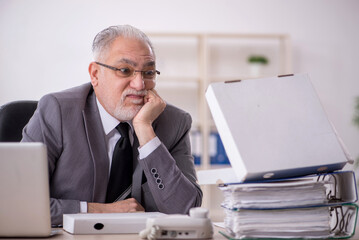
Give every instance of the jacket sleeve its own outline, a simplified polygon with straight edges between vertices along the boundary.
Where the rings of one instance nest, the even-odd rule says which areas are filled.
[[[163,143],[144,159],[140,159],[139,162],[144,171],[152,195],[159,211],[170,214],[176,213],[187,214],[192,207],[200,206],[202,201],[202,192],[197,182],[190,142],[189,133],[192,121],[190,115],[187,113],[181,116],[180,122],[169,123],[171,131],[166,133],[162,140],[172,139],[170,143],[166,142],[167,146]],[[173,134],[173,138],[168,136]]]
[[[23,135],[22,142],[42,142],[47,146],[49,177],[50,186],[52,177],[56,168],[57,161],[61,155],[63,146],[62,137],[62,119],[60,106],[56,98],[51,95],[46,95],[38,102],[38,107],[33,116],[23,131]],[[80,204],[78,200],[68,200],[52,198],[51,193],[54,190],[50,187],[50,205],[52,225],[58,225],[62,224],[62,215],[65,213],[78,213],[80,210]]]

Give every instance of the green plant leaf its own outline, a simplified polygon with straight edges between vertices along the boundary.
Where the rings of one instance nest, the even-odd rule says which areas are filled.
[[[260,63],[266,65],[264,64],[268,64],[269,61],[268,60],[265,56],[259,55],[252,55],[248,57],[248,62],[251,63]]]
[[[359,97],[356,97],[356,101],[355,110],[353,121],[355,125],[359,128]]]

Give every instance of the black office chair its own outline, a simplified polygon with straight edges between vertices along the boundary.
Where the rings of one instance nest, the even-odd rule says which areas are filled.
[[[32,116],[34,112],[37,107],[37,101],[29,101],[23,100],[25,101],[16,101],[5,104],[0,107],[0,142],[19,142],[22,138],[22,131],[25,126],[28,122]]]

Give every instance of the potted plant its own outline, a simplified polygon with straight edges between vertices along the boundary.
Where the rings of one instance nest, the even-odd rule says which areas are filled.
[[[261,55],[250,55],[248,58],[248,62],[250,66],[250,73],[251,77],[259,77],[261,76],[263,67],[269,63],[269,61],[265,56]]]

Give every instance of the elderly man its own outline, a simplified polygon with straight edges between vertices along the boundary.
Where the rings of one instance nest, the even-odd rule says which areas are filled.
[[[196,176],[190,146],[189,133],[191,125],[191,117],[185,112],[164,102],[154,89],[156,82],[156,75],[161,73],[156,69],[155,56],[151,42],[145,34],[136,28],[127,25],[109,27],[96,35],[93,45],[94,62],[89,63],[89,71],[91,82],[65,91],[46,95],[39,101],[38,108],[23,132],[23,142],[42,142],[46,144],[48,151],[52,224],[62,224],[62,215],[66,213],[93,212],[91,213],[110,212],[158,211],[166,213],[187,213],[191,207],[201,206],[202,192],[196,181]]]

